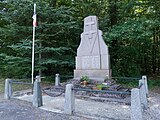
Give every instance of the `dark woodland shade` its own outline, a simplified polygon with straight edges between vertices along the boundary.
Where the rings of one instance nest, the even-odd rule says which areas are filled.
[[[76,50],[80,42],[80,34],[82,33],[83,19],[90,15],[96,15],[99,19],[99,29],[103,31],[103,37],[110,50],[111,67],[113,76],[137,76],[144,74],[157,75],[160,71],[160,18],[159,14],[160,8],[160,1],[156,0],[126,0],[87,0],[81,1],[73,0],[75,1],[67,0],[54,0],[50,1],[46,0],[35,0],[37,7],[37,17],[38,25],[36,28],[35,65],[35,74],[38,74],[38,70],[42,70],[42,75],[47,76],[53,75],[57,72],[64,75],[69,74],[73,74],[73,70],[75,67],[75,62]],[[0,76],[15,77],[31,77],[31,56],[32,34],[33,1],[29,0],[26,1],[16,0],[12,2],[5,0],[0,2]],[[40,53],[42,57],[39,59]]]

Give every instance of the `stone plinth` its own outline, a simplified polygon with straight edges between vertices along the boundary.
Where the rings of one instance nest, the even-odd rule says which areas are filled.
[[[80,78],[83,76],[87,76],[90,78],[97,78],[101,80],[104,80],[105,78],[109,78],[111,77],[110,62],[110,57],[108,47],[105,43],[102,37],[102,31],[98,29],[98,21],[96,16],[89,16],[84,19],[84,31],[81,35],[81,42],[77,50],[76,63],[76,68],[74,71],[74,78]]]
[[[110,71],[111,72],[110,70],[74,70],[74,79],[78,79],[83,76],[89,76],[90,79],[93,79],[102,81],[106,78],[110,78],[110,73],[111,75]]]

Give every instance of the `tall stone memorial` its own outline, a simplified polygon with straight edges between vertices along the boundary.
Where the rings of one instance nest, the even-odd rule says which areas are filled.
[[[79,46],[77,50],[76,63],[76,68],[74,71],[74,78],[77,79],[81,78],[83,76],[88,76],[90,79],[103,80],[106,78],[110,78],[111,77],[110,62],[110,57],[108,49],[108,47],[105,43],[102,37],[102,31],[98,29],[98,20],[96,16],[89,16],[84,19],[84,30],[82,34],[81,35],[81,41]]]

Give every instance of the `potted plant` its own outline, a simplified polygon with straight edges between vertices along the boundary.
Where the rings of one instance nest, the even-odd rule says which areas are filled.
[[[81,82],[85,87],[89,82],[90,81],[88,76],[82,76],[81,79],[82,82]]]

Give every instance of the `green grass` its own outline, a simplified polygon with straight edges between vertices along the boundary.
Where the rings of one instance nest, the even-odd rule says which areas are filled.
[[[23,90],[32,89],[32,85],[28,85],[20,84],[12,84],[13,93],[15,91],[19,91]]]
[[[30,89],[32,89],[33,85],[32,87],[32,83],[31,85],[21,84],[17,84],[13,83],[12,86],[13,92],[18,91]],[[42,83],[41,81],[43,87],[48,86],[50,86],[54,85],[54,81],[46,80],[47,79],[42,79]],[[0,93],[4,93],[5,79],[0,79]],[[23,79],[19,79],[21,80],[16,79],[16,81],[23,82],[31,83],[31,80]]]
[[[13,91],[17,91],[22,90],[31,89],[32,87],[32,85],[28,85],[16,84],[13,83],[12,86]],[[0,93],[3,93],[4,92],[5,80],[6,79],[0,79]],[[23,80],[23,82],[28,82],[25,80]],[[18,81],[20,81],[19,79]]]
[[[133,88],[138,87],[139,83],[139,81],[137,80],[117,80],[116,82],[120,84],[125,87],[129,88]],[[153,90],[152,89],[160,88],[160,78],[149,78],[147,82],[148,82],[148,85],[149,89]]]
[[[148,81],[148,85],[150,89],[152,89],[156,87],[160,87],[160,79],[149,79]]]
[[[1,84],[0,82],[0,93],[3,93],[4,91],[4,84]]]

